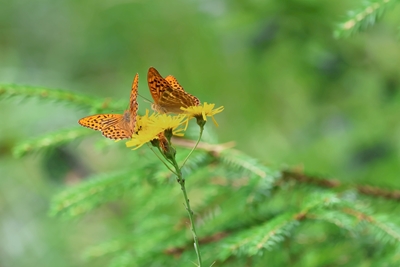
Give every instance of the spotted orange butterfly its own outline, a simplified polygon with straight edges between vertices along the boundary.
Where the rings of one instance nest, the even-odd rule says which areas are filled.
[[[170,75],[165,78],[164,79],[154,67],[150,67],[148,71],[147,79],[150,92],[154,101],[152,108],[156,111],[160,113],[184,113],[180,108],[182,107],[186,108],[190,106],[197,106],[201,103],[198,98],[186,92],[176,79],[176,78]]]
[[[138,107],[137,99],[138,89],[138,74],[136,74],[133,81],[131,91],[129,109],[125,110],[123,114],[100,114],[88,116],[83,118],[78,121],[80,125],[89,128],[96,130],[101,131],[104,136],[110,139],[120,140],[121,139],[131,138],[135,131],[136,119]]]

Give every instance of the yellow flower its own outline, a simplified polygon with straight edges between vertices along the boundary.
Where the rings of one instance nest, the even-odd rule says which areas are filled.
[[[146,128],[148,128],[151,121],[154,119],[155,115],[153,112],[153,114],[149,116],[149,111],[150,110],[146,109],[146,112],[144,116],[139,116],[139,114],[136,118],[136,122],[135,131],[137,132],[146,130]]]
[[[193,106],[186,108],[181,107],[181,110],[185,111],[185,113],[188,117],[188,119],[194,118],[199,119],[197,120],[202,119],[203,121],[207,121],[207,116],[211,117],[215,125],[218,126],[218,124],[214,118],[214,115],[218,114],[224,110],[224,107],[222,106],[218,108],[214,109],[215,104],[209,104],[205,101],[204,104],[199,106]]]
[[[158,134],[163,131],[157,128],[148,128],[145,130],[141,130],[132,136],[132,139],[126,142],[126,146],[129,147],[133,147],[134,150],[139,148],[148,142],[149,142],[155,139],[158,139]]]
[[[172,116],[164,114],[160,114],[154,113],[149,116],[149,112],[150,111],[146,110],[146,114],[138,118],[136,127],[137,131],[132,137],[132,139],[126,142],[126,147],[135,147],[132,149],[137,149],[142,146],[146,143],[159,138],[159,134],[163,132],[169,131],[175,135],[181,136],[184,134],[180,131],[184,130],[178,127],[187,120],[185,115]]]
[[[165,114],[157,114],[159,115],[155,116],[149,124],[150,127],[157,127],[163,130],[168,130],[168,129],[172,130],[173,134],[179,136],[183,136],[182,130],[184,130],[181,128],[177,128],[181,125],[187,120],[186,115],[182,114],[174,116],[169,115]]]

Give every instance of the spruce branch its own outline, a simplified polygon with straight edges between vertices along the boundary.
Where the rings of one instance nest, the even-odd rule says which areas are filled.
[[[270,170],[263,165],[259,163],[256,159],[252,158],[237,150],[233,149],[229,149],[221,152],[219,158],[223,163],[232,167],[242,170],[248,171],[253,174],[261,178],[268,178],[270,175]]]
[[[121,253],[127,250],[132,241],[130,238],[120,238],[122,239],[117,239],[100,244],[97,245],[90,248],[86,249],[82,256],[87,259],[88,259],[100,257],[115,253],[122,252]]]
[[[186,162],[185,166],[182,170],[185,176],[189,176],[201,169],[204,169],[210,166],[214,159],[214,157],[211,157],[209,154],[202,151],[196,151],[191,155],[190,159]],[[179,159],[176,160],[179,161]]]
[[[321,210],[311,212],[306,215],[306,218],[310,220],[320,221],[324,221],[328,223],[336,226],[349,232],[353,232],[355,230],[354,227],[354,217],[352,217],[348,214],[345,213],[340,210],[321,209]]]
[[[102,204],[118,198],[138,183],[138,179],[134,178],[132,171],[127,170],[114,173],[98,175],[90,178],[91,179],[64,191],[54,197],[51,203],[49,214],[52,216],[58,216],[70,218],[82,215],[92,210]]]
[[[229,167],[229,169],[235,168],[242,171],[247,171],[260,178],[271,186],[276,179],[281,174],[277,171],[274,171],[268,168],[264,165],[259,163],[256,159],[250,157],[240,151],[232,148],[235,144],[235,142],[230,142],[222,144],[209,144],[204,142],[200,142],[196,145],[198,149],[208,152],[214,159],[219,160],[223,163]],[[189,148],[196,144],[196,142],[191,140],[186,140],[182,138],[174,138],[173,140],[176,145]]]
[[[83,257],[87,259],[100,257],[117,252],[123,252],[127,247],[127,241],[125,240],[112,240],[89,248],[85,250],[84,254],[83,252]]]
[[[244,255],[253,256],[262,253],[262,250],[270,250],[278,243],[282,242],[287,235],[299,224],[295,217],[295,213],[287,212],[276,217],[269,221],[251,229],[242,231],[223,240],[225,244],[220,251],[219,259],[223,261],[234,255],[239,256]]]
[[[378,240],[383,240],[387,239],[393,243],[400,243],[400,227],[392,223],[386,218],[381,217],[380,219],[378,215],[372,216],[365,212],[358,210],[354,208],[349,207],[342,210],[344,212],[353,216],[360,222],[364,222],[370,226],[371,226],[377,230],[371,232],[375,235]]]
[[[215,157],[219,157],[220,153],[225,150],[229,149],[235,146],[235,142],[229,142],[221,144],[212,144],[205,142],[200,141],[197,146],[197,149],[205,151],[209,153]],[[197,141],[196,141],[174,136],[171,141],[177,146],[178,146],[190,149],[195,145]]]
[[[334,179],[321,178],[309,175],[304,174],[298,171],[284,170],[282,173],[282,181],[294,180],[298,182],[312,185],[324,188],[333,188],[354,189],[359,193],[367,196],[374,197],[378,197],[387,199],[391,200],[400,201],[400,190],[389,190],[374,186],[366,185],[362,185],[346,184]],[[276,182],[279,184],[279,181]]]
[[[229,236],[229,232],[219,232],[212,235],[204,237],[199,239],[199,244],[203,245],[215,243],[223,239],[228,236]],[[180,257],[182,253],[188,250],[189,249],[189,245],[185,245],[185,246],[176,247],[172,247],[165,250],[164,252],[169,255],[172,255],[176,257]]]
[[[202,245],[216,243],[220,243],[220,247],[226,247],[227,243],[231,243],[231,240],[238,240],[236,244],[230,248],[234,250],[232,255],[238,255],[245,254],[249,256],[262,253],[262,249],[270,250],[281,241],[281,237],[273,237],[277,232],[287,224],[309,220],[321,220],[338,226],[349,231],[354,231],[354,220],[351,215],[345,214],[341,209],[352,206],[355,204],[339,198],[334,194],[323,192],[319,192],[310,195],[306,198],[299,208],[297,212],[284,215],[284,220],[277,226],[274,222],[275,218],[261,225],[255,225],[249,230],[249,225],[244,225],[234,230],[224,230],[202,238],[198,241]],[[186,246],[169,248],[165,253],[178,256],[189,248],[187,245]],[[253,247],[257,247],[260,251],[256,253],[256,249],[248,250],[247,245],[253,243]],[[266,236],[256,242],[254,241],[259,237],[257,233],[261,233]],[[270,223],[276,227],[270,228],[266,228]],[[279,242],[269,241],[269,239],[279,239]],[[226,260],[222,256],[221,260]],[[259,231],[254,229],[260,229]],[[229,256],[229,253],[225,254]]]
[[[12,97],[33,98],[50,101],[63,102],[67,104],[71,104],[85,108],[91,109],[92,113],[98,113],[103,110],[112,109],[120,109],[120,105],[111,102],[106,99],[97,98],[92,96],[88,96],[75,92],[67,91],[56,89],[52,89],[41,87],[24,86],[20,85],[10,84],[0,84],[0,97]]]
[[[279,243],[283,241],[300,222],[305,220],[309,214],[324,208],[334,208],[341,203],[340,199],[334,194],[326,193],[315,193],[306,198],[297,212],[287,212],[277,216],[266,222],[251,228],[232,235],[226,238],[223,241],[225,245],[223,246],[220,259],[225,260],[232,255],[240,256],[243,255],[251,256],[263,253],[263,250],[271,250]]]
[[[359,32],[375,24],[377,20],[381,18],[386,11],[391,9],[391,8],[400,1],[397,0],[368,0],[363,2],[363,6],[355,10],[350,11],[345,21],[339,24],[335,30],[334,35],[336,38],[343,37],[347,37],[352,35],[357,32]]]
[[[13,149],[13,155],[18,158],[19,158],[28,154],[50,148],[56,147],[64,144],[69,143],[79,138],[92,134],[94,132],[88,130],[81,127],[77,128],[66,129],[51,133],[41,137],[19,143]]]
[[[234,142],[230,142],[223,144],[211,144],[200,142],[197,148],[208,152],[217,159],[219,159],[226,164],[243,170],[247,170],[264,179],[268,174],[276,177],[280,176],[280,179],[275,182],[276,186],[282,181],[294,180],[298,182],[312,185],[324,188],[338,188],[343,187],[356,190],[361,194],[374,197],[379,197],[391,200],[400,201],[400,190],[391,190],[369,185],[355,185],[345,184],[335,179],[331,179],[309,175],[303,173],[295,170],[283,170],[279,172],[275,172],[258,163],[256,159],[251,158],[239,151],[231,148],[234,144]],[[182,138],[173,139],[176,145],[189,148],[195,144],[195,141],[190,140],[186,140]]]
[[[132,263],[135,263],[135,256],[131,253],[128,251],[124,251],[116,257],[112,259],[111,263],[110,263],[109,267],[131,267],[140,266]]]

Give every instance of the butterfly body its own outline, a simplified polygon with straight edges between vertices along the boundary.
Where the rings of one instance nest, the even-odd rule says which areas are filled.
[[[79,120],[79,124],[85,127],[95,130],[101,131],[104,136],[110,139],[118,140],[122,139],[131,138],[134,133],[135,133],[136,119],[138,107],[137,101],[138,85],[138,74],[136,74],[132,86],[129,109],[122,114],[100,114],[88,116]]]
[[[152,106],[153,110],[155,110],[160,113],[183,113],[181,107],[186,108],[192,106],[197,106],[201,103],[198,98],[186,92],[176,79],[176,78],[170,75],[165,78],[164,79],[154,67],[150,67],[148,71],[148,84],[154,103]]]

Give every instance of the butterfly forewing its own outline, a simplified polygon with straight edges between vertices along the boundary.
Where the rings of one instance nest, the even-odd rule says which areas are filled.
[[[148,84],[151,95],[156,104],[158,104],[160,98],[164,91],[171,87],[170,86],[168,82],[163,78],[155,68],[151,67],[150,67],[148,71]]]
[[[129,117],[130,127],[132,130],[133,131],[135,130],[136,120],[137,113],[138,109],[137,97],[138,93],[138,83],[139,81],[138,74],[136,74],[133,81],[132,86],[131,94],[130,98]]]
[[[78,121],[80,125],[96,130],[101,131],[104,136],[108,138],[118,140],[120,139],[131,138],[134,133],[136,123],[136,119],[138,107],[137,101],[138,85],[138,75],[137,73],[133,81],[132,88],[130,98],[129,109],[124,112],[124,114],[102,114],[94,115],[83,118]]]
[[[99,130],[100,132],[103,128],[103,125],[105,121],[115,120],[123,116],[119,114],[97,114],[99,115],[94,115],[88,116],[83,118],[78,121],[79,124],[85,127],[90,128],[94,130]]]
[[[165,79],[169,84],[171,88],[177,90],[184,91],[183,87],[182,87],[174,76],[170,75],[168,75]]]
[[[148,83],[151,94],[155,102],[152,107],[157,111],[161,113],[183,113],[181,107],[197,106],[201,103],[198,98],[186,92],[174,76],[170,75],[164,79],[154,67],[150,67],[148,73]]]

